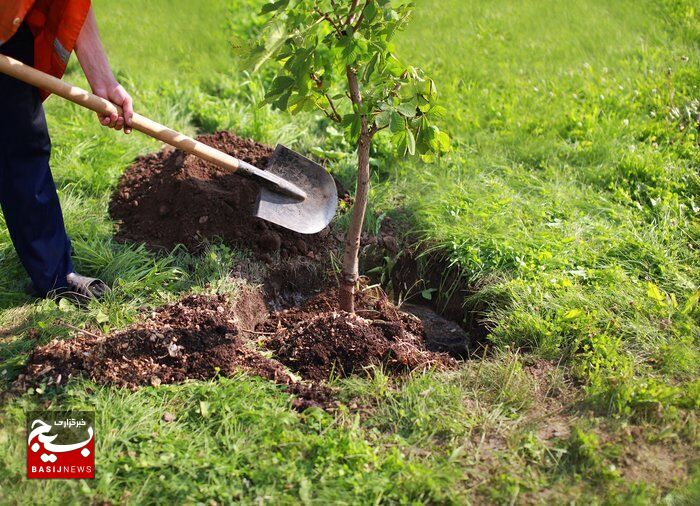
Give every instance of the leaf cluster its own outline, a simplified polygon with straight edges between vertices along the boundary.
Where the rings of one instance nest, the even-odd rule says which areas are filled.
[[[274,0],[264,5],[261,14],[269,18],[262,33],[261,42],[245,51],[250,66],[257,70],[265,61],[278,62],[279,70],[266,93],[265,100],[275,108],[296,114],[301,111],[320,110],[331,120],[343,126],[354,143],[363,135],[370,139],[378,132],[385,131],[391,134],[398,154],[418,154],[428,159],[450,149],[450,137],[433,123],[447,112],[439,104],[436,84],[419,69],[404,64],[396,57],[392,41],[397,33],[404,28],[412,13],[413,3],[406,0]]]

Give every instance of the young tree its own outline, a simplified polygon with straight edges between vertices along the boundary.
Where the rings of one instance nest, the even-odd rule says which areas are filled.
[[[354,313],[354,296],[358,275],[358,259],[361,235],[368,198],[370,175],[370,150],[374,136],[384,132],[391,134],[398,155],[419,155],[429,161],[432,156],[450,150],[450,139],[432,123],[444,114],[445,109],[436,103],[437,91],[434,82],[415,67],[403,65],[395,55],[391,42],[397,32],[405,26],[413,9],[413,3],[406,0],[273,0],[263,6],[262,13],[270,17],[263,32],[262,43],[250,50],[249,56],[254,67],[259,68],[264,61],[273,60],[279,63],[281,69],[266,93],[266,101],[276,108],[294,113],[304,110],[320,110],[332,121],[346,127],[348,136],[357,147],[357,185],[352,215],[344,246],[340,292],[340,308]]]

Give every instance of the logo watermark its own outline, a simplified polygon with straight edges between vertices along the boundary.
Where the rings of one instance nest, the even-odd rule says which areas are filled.
[[[27,478],[32,479],[73,479],[94,478],[95,471],[94,460],[94,413],[83,411],[35,411],[27,413]]]

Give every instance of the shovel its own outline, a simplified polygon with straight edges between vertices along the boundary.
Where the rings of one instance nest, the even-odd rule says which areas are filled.
[[[134,113],[132,120],[132,128],[204,160],[258,182],[261,187],[254,212],[255,216],[296,232],[307,234],[317,233],[327,226],[335,214],[338,199],[335,183],[331,175],[320,165],[281,145],[277,145],[265,171],[138,114]],[[104,115],[122,112],[119,107],[104,99],[4,55],[0,55],[0,71],[22,81]]]

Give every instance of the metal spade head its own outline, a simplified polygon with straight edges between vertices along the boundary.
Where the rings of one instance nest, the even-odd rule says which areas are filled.
[[[277,145],[265,171],[276,175],[294,185],[306,193],[306,198],[301,200],[285,195],[262,186],[257,200],[254,216],[303,234],[311,234],[319,232],[329,224],[335,214],[338,202],[337,189],[333,177],[320,165],[282,145]]]

